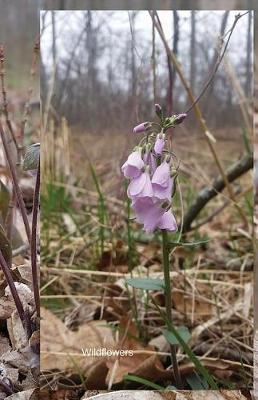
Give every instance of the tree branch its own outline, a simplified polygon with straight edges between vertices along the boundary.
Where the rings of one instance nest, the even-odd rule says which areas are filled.
[[[211,187],[207,187],[200,191],[197,197],[194,202],[190,207],[185,216],[184,221],[183,232],[185,233],[191,230],[191,224],[210,200],[217,196],[218,193],[222,192],[225,187],[225,182],[221,176],[216,178]],[[226,172],[227,179],[229,183],[233,182],[235,180],[245,173],[252,169],[253,165],[253,159],[252,155],[246,155],[241,159],[231,166]]]

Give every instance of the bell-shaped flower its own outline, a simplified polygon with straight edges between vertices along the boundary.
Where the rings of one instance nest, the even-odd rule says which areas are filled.
[[[142,160],[141,153],[138,149],[130,154],[127,160],[123,165],[121,169],[125,177],[128,178],[132,179],[133,178],[137,178],[141,173],[144,166],[144,161]]]
[[[135,213],[138,222],[144,225],[143,227],[146,232],[149,233],[153,232],[158,226],[160,222],[163,215],[166,211],[165,209],[161,207],[160,203],[155,201],[152,198],[146,197],[142,198],[139,198],[133,201],[132,207]]]
[[[154,150],[157,155],[161,155],[165,145],[165,136],[163,133],[162,135],[158,135],[156,141],[155,140]]]
[[[165,230],[171,231],[173,232],[177,231],[178,228],[177,225],[175,218],[171,210],[167,211],[161,216],[161,217],[158,224],[158,228]]]
[[[173,180],[170,175],[170,167],[169,165],[165,160],[156,170],[152,178],[152,184],[154,195],[154,197],[158,198],[158,199],[171,201],[172,190],[173,184]]]
[[[132,180],[129,185],[127,191],[128,197],[132,198],[132,199],[136,198],[147,197],[152,197],[153,195],[153,191],[150,176],[148,170],[146,170],[146,171],[140,174],[137,178],[133,179]]]

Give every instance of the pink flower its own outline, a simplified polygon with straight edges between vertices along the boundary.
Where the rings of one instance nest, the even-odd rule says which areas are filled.
[[[157,167],[156,160],[152,152],[149,152],[145,153],[143,157],[144,163],[150,167],[150,171],[152,175],[155,171]]]
[[[149,173],[146,171],[140,175],[136,178],[131,181],[128,187],[127,191],[128,197],[132,198],[147,197],[152,197],[153,195],[153,191]]]
[[[154,196],[159,199],[171,201],[171,197],[173,184],[173,181],[170,175],[170,169],[169,165],[165,160],[156,170],[152,178],[152,185],[154,193]]]
[[[154,147],[154,150],[156,154],[161,155],[165,145],[164,135],[161,136],[161,138],[158,134]]]
[[[157,228],[159,223],[161,220],[162,216],[165,212],[166,210],[161,207],[160,203],[154,202],[152,198],[144,197],[146,198],[139,198],[134,201],[133,202],[132,207],[136,215],[136,218],[138,222],[143,224],[144,225],[144,229],[147,233],[151,233],[152,232]]]
[[[161,217],[158,224],[158,228],[163,229],[174,232],[178,229],[176,221],[174,216],[171,210],[167,211],[161,216]]]
[[[143,123],[142,123],[134,127],[133,132],[134,133],[142,133],[146,131],[146,125],[147,123],[145,122]]]
[[[132,207],[135,213],[137,221],[142,224],[144,229],[147,233],[151,233],[158,228],[163,229],[174,232],[177,231],[177,224],[173,214],[171,210],[166,211],[166,209],[162,207],[160,202],[153,200],[153,198],[146,197],[144,198],[138,198],[135,200],[133,200]]]
[[[127,160],[123,165],[121,169],[125,177],[128,178],[132,179],[133,178],[137,178],[141,173],[142,168],[143,170],[144,164],[144,163],[141,157],[140,151],[137,150],[130,154]]]

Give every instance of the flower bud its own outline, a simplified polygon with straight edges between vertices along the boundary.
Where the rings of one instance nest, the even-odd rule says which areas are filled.
[[[155,111],[157,116],[158,116],[161,120],[163,116],[162,107],[159,105],[161,104],[155,104]]]
[[[156,139],[154,147],[154,150],[157,155],[161,155],[163,151],[165,144],[165,135],[163,134],[159,134]]]
[[[187,115],[188,114],[182,113],[177,115],[176,115],[174,120],[174,124],[177,125],[183,122]]]
[[[145,123],[142,123],[134,127],[133,132],[134,133],[142,133],[146,132],[147,127],[148,129],[149,123],[147,122],[143,122]]]

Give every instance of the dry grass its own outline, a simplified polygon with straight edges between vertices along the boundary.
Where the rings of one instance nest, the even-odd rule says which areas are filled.
[[[130,372],[166,386],[172,377],[168,369],[166,341],[162,337],[161,332],[164,322],[142,290],[128,290],[124,283],[125,276],[162,277],[160,240],[157,235],[151,236],[144,235],[136,224],[132,223],[133,255],[128,252],[127,219],[124,190],[120,174],[120,165],[133,141],[121,133],[104,134],[100,136],[76,132],[75,128],[70,136],[71,156],[71,172],[69,179],[57,182],[54,186],[60,198],[59,209],[43,210],[42,288],[41,293],[42,303],[64,321],[67,329],[75,331],[86,324],[99,320],[114,330],[115,347],[124,346],[121,333],[128,329],[125,343],[140,351],[141,357],[124,366],[123,360],[118,364],[112,376],[110,364],[106,373],[104,365],[92,376],[90,369],[81,367],[82,355],[78,346],[76,351],[66,350],[55,357],[75,357],[77,368],[71,360],[68,369],[60,374],[44,374],[43,387],[50,382],[58,387],[61,379],[70,379],[68,385],[78,384],[87,388],[117,388],[126,387],[122,372]],[[236,388],[250,386],[252,379],[252,339],[253,325],[252,284],[253,254],[251,233],[244,228],[236,210],[230,202],[221,213],[197,232],[190,233],[185,240],[192,242],[209,238],[209,242],[193,249],[179,248],[173,253],[171,271],[173,310],[173,325],[188,327],[191,333],[190,347],[200,358],[203,364],[216,379],[221,387]],[[211,180],[217,173],[203,140],[198,137],[180,135],[177,130],[174,141],[174,150],[182,161],[182,188],[185,210],[200,189],[210,184]],[[98,213],[99,196],[95,189],[89,170],[89,161],[93,164],[100,182],[107,210],[108,218],[103,227],[105,232],[103,252],[101,254],[99,234],[101,226]],[[243,152],[241,140],[217,140],[216,148],[225,166],[238,159]],[[185,382],[194,370],[194,366],[179,348],[178,355],[180,370]],[[207,216],[227,200],[227,193],[222,193],[209,204],[202,217]],[[252,193],[248,193],[238,201],[251,222]],[[248,174],[236,183],[236,188],[249,188],[252,177]],[[164,308],[164,294],[156,291],[154,295],[160,307]],[[180,203],[176,200],[175,213],[180,217]],[[98,373],[105,375],[104,381],[98,382]],[[139,340],[129,341],[130,335],[136,336]],[[81,372],[75,376],[73,372],[78,370],[78,365]],[[51,355],[55,350],[50,348],[47,352]]]

